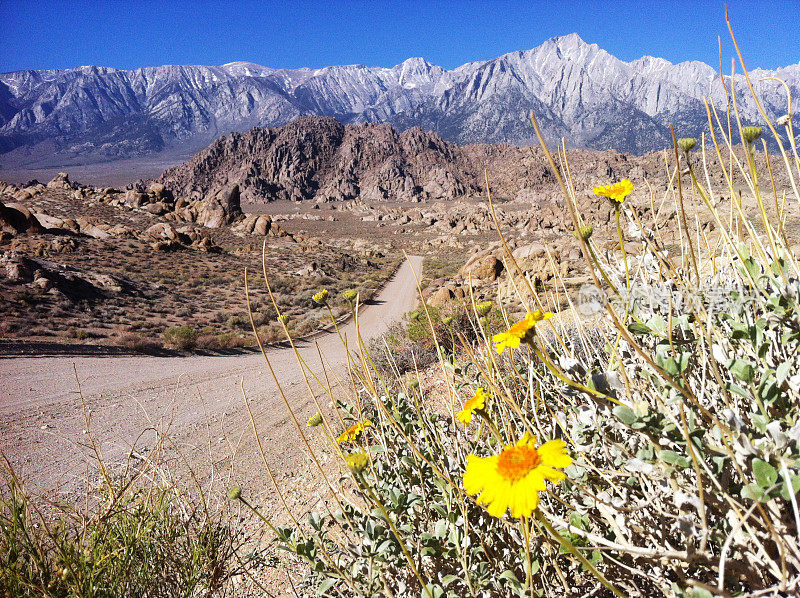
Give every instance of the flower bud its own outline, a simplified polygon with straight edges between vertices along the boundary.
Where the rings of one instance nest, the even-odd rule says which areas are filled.
[[[312,298],[314,302],[320,305],[326,305],[328,297],[328,289],[323,289],[314,295]]]
[[[358,291],[354,289],[349,289],[345,291],[344,291],[342,295],[345,300],[349,302],[353,302],[357,297],[358,295]]]
[[[581,225],[578,232],[578,237],[584,241],[588,241],[591,237],[593,233],[593,228],[589,225]]]
[[[418,380],[416,379],[410,379],[407,384],[409,389],[414,390],[418,389],[420,385]]]
[[[785,114],[776,120],[776,125],[781,126],[785,126],[789,124],[789,123],[792,119],[792,115],[790,114]]]
[[[345,459],[347,464],[349,468],[355,472],[359,472],[365,468],[369,462],[369,457],[363,452],[360,451],[346,455]]]
[[[686,153],[690,152],[696,146],[697,140],[696,138],[680,138],[677,142],[678,146]]]
[[[442,321],[445,325],[449,325],[453,320],[453,316],[445,316]]]
[[[315,427],[321,425],[323,420],[321,414],[317,412],[308,418],[307,425],[309,427]]]
[[[230,500],[237,500],[241,498],[242,493],[242,489],[240,486],[236,486],[232,488],[231,489],[228,496]]]
[[[491,311],[492,307],[492,301],[484,301],[476,304],[476,311],[479,316],[485,316]]]
[[[762,128],[757,126],[747,126],[742,128],[742,135],[744,139],[748,144],[752,144],[761,136],[762,132]]]

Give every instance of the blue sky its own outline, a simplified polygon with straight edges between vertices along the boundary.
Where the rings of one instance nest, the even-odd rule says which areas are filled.
[[[724,3],[709,0],[607,1],[427,1],[243,1],[239,2],[119,0],[94,1],[0,0],[0,72],[24,69],[66,68],[89,64],[125,68],[171,64],[221,64],[242,59],[277,68],[361,63],[371,66],[392,66],[411,56],[422,56],[449,69],[472,60],[490,59],[507,52],[532,48],[553,36],[577,32],[585,41],[595,43],[625,61],[649,54],[676,62],[696,59],[718,66],[717,35],[722,36],[725,67],[729,68],[732,50],[724,19]],[[732,0],[727,3],[748,67],[772,68],[800,62],[800,0]]]

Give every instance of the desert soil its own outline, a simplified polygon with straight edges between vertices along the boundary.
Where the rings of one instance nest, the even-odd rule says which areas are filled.
[[[90,439],[94,439],[105,460],[118,463],[128,459],[132,451],[140,458],[153,448],[158,434],[169,438],[167,454],[177,463],[190,463],[204,487],[219,490],[241,483],[251,500],[272,512],[276,507],[242,395],[242,388],[251,402],[266,456],[279,482],[285,481],[291,504],[299,508],[312,507],[321,488],[310,472],[308,454],[261,353],[240,356],[150,357],[34,357],[0,359],[0,451],[33,492],[43,491],[55,499],[72,500],[84,487],[84,480],[96,467]],[[376,337],[415,305],[417,294],[415,275],[421,272],[422,258],[411,256],[372,303],[359,313],[360,331],[365,340]],[[294,352],[288,347],[268,348],[266,354],[301,425],[315,447],[322,444],[320,428],[306,428],[306,420],[316,409]],[[320,352],[329,376],[346,376],[346,352],[337,333],[324,333],[298,344],[299,352],[314,373],[323,374]],[[351,321],[340,329],[351,348],[355,342],[355,324]],[[311,379],[311,385],[324,408],[330,400]],[[91,416],[88,435],[84,411]]]

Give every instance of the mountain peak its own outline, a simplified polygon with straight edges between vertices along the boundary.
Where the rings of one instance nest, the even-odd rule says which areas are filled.
[[[519,115],[535,109],[551,139],[566,137],[573,147],[610,148],[635,153],[665,147],[670,141],[669,124],[697,135],[708,127],[703,97],[725,106],[727,101],[711,67],[700,62],[673,63],[648,56],[626,63],[575,33],[550,38],[536,48],[447,70],[417,56],[391,67],[333,66],[315,69],[273,69],[242,60],[219,66],[169,66],[124,70],[90,67],[60,71],[36,71],[0,74],[0,156],[5,167],[13,160],[30,167],[38,160],[53,162],[52,141],[64,159],[112,160],[166,149],[183,151],[211,141],[220,133],[283,125],[304,114],[339,118],[343,123],[380,122],[404,130],[416,126],[432,130],[448,141],[532,143],[531,126]],[[775,81],[755,83],[766,113],[775,119],[786,112],[785,94]],[[741,118],[759,125],[763,120],[755,103],[742,96]],[[780,71],[795,96],[800,96],[800,71],[796,65]],[[758,72],[759,80],[777,72]]]
[[[576,31],[575,32],[561,36],[554,36],[547,41],[553,41],[556,45],[564,47],[570,47],[587,46],[591,44],[587,44]]]

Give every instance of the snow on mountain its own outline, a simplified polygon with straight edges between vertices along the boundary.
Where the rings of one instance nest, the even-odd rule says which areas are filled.
[[[553,38],[530,50],[510,53],[488,61],[471,62],[449,71],[416,56],[390,68],[353,65],[279,70],[247,62],[233,62],[221,66],[175,65],[124,70],[89,65],[66,70],[22,71],[0,74],[0,162],[29,162],[43,153],[94,160],[143,155],[155,151],[205,145],[223,133],[283,125],[302,115],[330,115],[344,123],[385,122],[402,129],[420,125],[451,141],[531,143],[534,135],[526,114],[534,109],[549,139],[565,137],[571,146],[639,153],[667,146],[670,142],[669,123],[674,125],[679,135],[698,135],[707,128],[705,97],[723,112],[728,102],[718,72],[702,62],[673,63],[650,55],[630,62],[621,61],[595,44],[587,44],[576,34]],[[781,77],[800,98],[800,63],[773,71],[755,70],[751,77],[767,113],[773,118],[786,113],[786,94],[781,84],[764,77]],[[734,77],[741,118],[749,123],[760,123],[762,119],[741,75]]]

